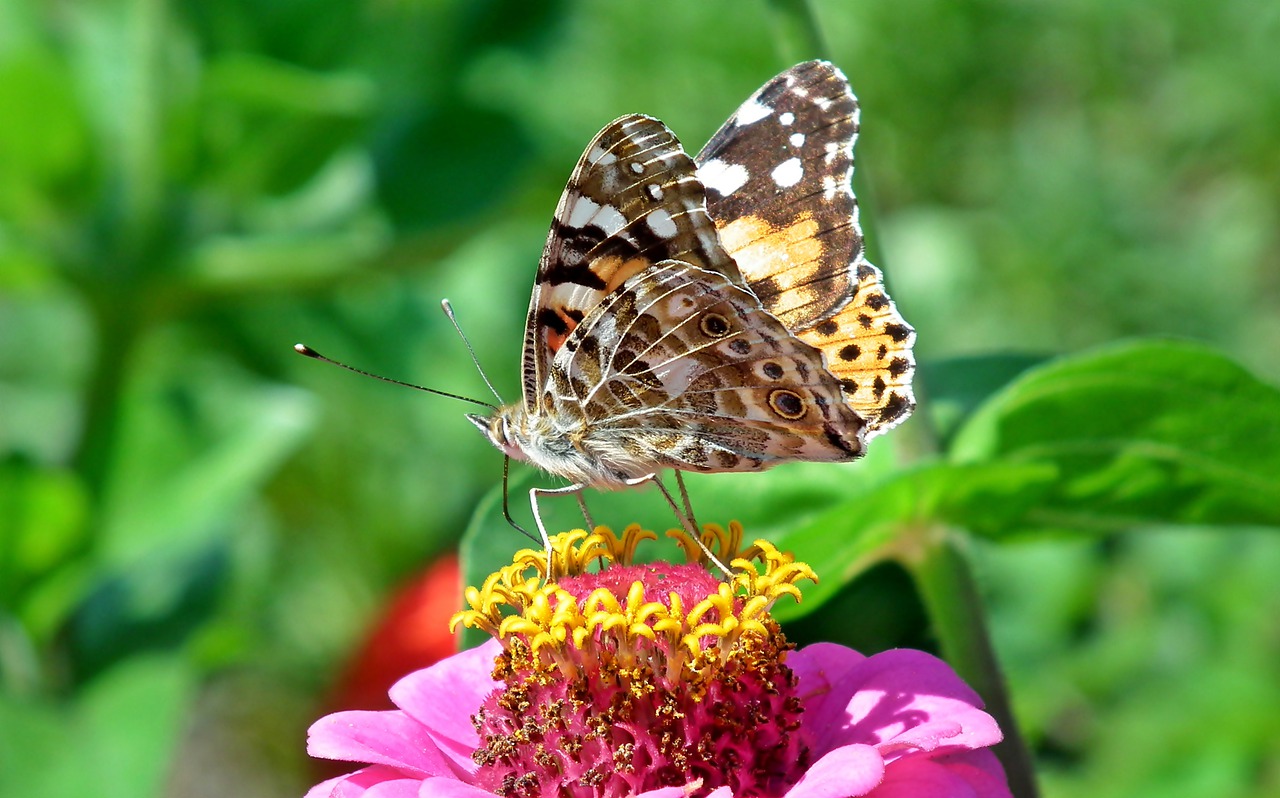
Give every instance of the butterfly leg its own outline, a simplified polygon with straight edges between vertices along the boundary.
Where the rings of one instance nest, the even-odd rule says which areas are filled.
[[[701,529],[701,527],[697,522],[692,509],[687,489],[682,475],[682,471],[676,469],[675,474],[683,506],[687,517],[695,529]]]
[[[560,488],[531,488],[529,494],[532,513],[546,552],[549,574],[551,569],[552,557],[552,546],[540,513],[538,497],[542,495],[561,495],[578,494],[580,505],[586,510],[580,495],[586,484],[574,484]]]
[[[710,561],[727,576],[733,575],[729,569],[710,549],[702,540],[701,532],[694,524],[691,511],[687,513],[682,511],[669,491],[656,472],[643,477],[627,480],[627,485],[638,486],[648,482],[653,482],[659,489],[673,513]],[[682,485],[682,495],[688,508],[687,495],[684,491]]]
[[[583,493],[580,491],[575,494],[578,504],[588,531],[593,531],[596,525],[587,507]]]

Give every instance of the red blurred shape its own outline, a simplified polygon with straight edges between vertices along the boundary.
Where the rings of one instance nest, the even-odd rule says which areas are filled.
[[[447,554],[431,564],[416,577],[397,591],[365,641],[336,684],[327,705],[334,711],[348,709],[389,709],[393,706],[387,694],[389,687],[406,674],[434,663],[457,652],[460,636],[449,632],[449,618],[461,608],[462,584],[457,554]]]

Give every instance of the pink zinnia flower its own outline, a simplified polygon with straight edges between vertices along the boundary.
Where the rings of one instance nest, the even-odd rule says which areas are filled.
[[[489,795],[653,798],[772,796],[795,798],[922,796],[981,798],[1010,795],[1001,767],[989,749],[1002,735],[977,696],[945,663],[921,651],[897,650],[866,657],[842,646],[822,643],[793,651],[768,611],[778,596],[799,594],[794,582],[813,573],[762,541],[735,559],[742,531],[734,524],[729,532],[707,528],[736,571],[726,584],[697,564],[630,565],[636,542],[649,535],[633,527],[620,540],[605,528],[557,536],[555,571],[569,574],[551,581],[542,552],[527,551],[467,597],[472,608],[455,619],[491,631],[496,639],[407,676],[389,691],[397,711],[345,711],[322,718],[310,730],[308,750],[315,757],[365,763],[369,766],[315,786],[306,798],[481,798]],[[602,557],[611,564],[600,572],[586,573],[586,564]]]

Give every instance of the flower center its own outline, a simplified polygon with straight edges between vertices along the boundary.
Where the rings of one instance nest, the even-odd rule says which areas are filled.
[[[472,756],[479,766],[475,784],[505,796],[624,796],[665,786],[686,786],[694,796],[728,785],[735,796],[780,795],[808,766],[809,749],[800,736],[800,707],[794,675],[783,662],[791,647],[768,610],[780,595],[800,596],[794,581],[814,578],[811,570],[761,540],[740,555],[741,528],[733,524],[728,532],[708,526],[706,536],[732,564],[734,574],[729,584],[715,579],[700,563],[631,565],[637,542],[657,537],[633,525],[619,538],[606,528],[562,534],[553,539],[553,564],[566,575],[553,581],[543,578],[548,569],[543,553],[527,550],[467,597],[471,608],[455,616],[455,621],[488,630],[504,643],[493,676],[504,684],[488,698],[473,719],[482,744]],[[590,574],[586,566],[599,558],[605,566]],[[685,537],[685,552],[697,551]]]

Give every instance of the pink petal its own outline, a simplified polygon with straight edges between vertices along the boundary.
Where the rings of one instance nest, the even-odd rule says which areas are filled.
[[[866,660],[865,656],[854,650],[837,644],[827,643],[816,643],[795,651],[787,658],[786,663],[799,678],[799,694],[804,704],[806,714],[822,712],[826,704],[853,667]],[[843,710],[847,702],[843,702],[838,709]]]
[[[304,798],[330,798],[333,794],[339,782],[344,781],[351,777],[349,774],[327,780],[313,786],[306,794]]]
[[[399,711],[344,711],[325,716],[311,726],[308,733],[308,752],[312,757],[382,765],[396,769],[401,774],[420,778],[432,775],[448,775],[456,778],[457,774],[449,759],[444,756],[421,724]]]
[[[880,784],[885,772],[883,759],[875,749],[865,745],[849,745],[832,750],[822,757],[810,767],[800,781],[786,793],[786,798],[842,798],[867,795]]]
[[[932,758],[933,763],[945,766],[954,774],[966,780],[978,798],[1012,798],[1004,770],[995,754],[989,748],[975,751],[962,751]]]
[[[306,798],[418,798],[419,779],[407,779],[393,769],[380,766],[375,766],[358,770],[349,774],[320,783],[307,792]]]
[[[501,644],[494,638],[479,646],[460,653],[404,677],[390,689],[389,694],[394,703],[424,726],[441,751],[465,774],[476,770],[470,754],[479,746],[479,738],[469,718],[480,708],[483,701],[498,685],[492,678],[494,659],[501,650]]]
[[[630,798],[686,798],[690,794],[689,785],[684,786],[664,787],[635,794]],[[722,787],[707,796],[707,798],[732,798],[732,793],[728,787]],[[696,783],[701,784],[701,778]]]
[[[848,669],[843,682],[835,686],[828,698],[812,714],[806,705],[805,726],[816,742],[815,753],[821,754],[835,746],[853,744],[879,745],[891,759],[910,750],[932,751],[941,748],[983,748],[1003,738],[993,719],[980,709],[982,701],[944,662],[924,652],[898,649],[877,654]]]
[[[411,798],[493,798],[494,794],[466,782],[437,777],[427,779],[422,782],[419,790]]]
[[[873,798],[916,798],[925,795],[935,798],[1012,798],[1002,772],[996,777],[986,766],[967,761],[974,754],[987,754],[993,761],[995,756],[988,751],[959,753],[960,759],[913,757],[894,762],[886,769],[884,783],[873,793]]]
[[[360,798],[420,798],[423,781],[416,779],[399,779],[392,781],[385,781],[371,787]],[[344,794],[341,798],[348,798]],[[455,783],[460,783],[455,780],[451,780]]]

